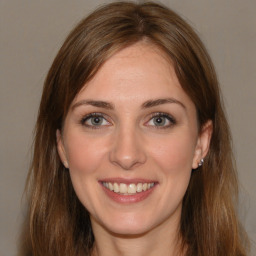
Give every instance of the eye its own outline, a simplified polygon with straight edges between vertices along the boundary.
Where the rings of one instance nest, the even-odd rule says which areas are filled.
[[[102,126],[109,126],[110,124],[104,116],[100,113],[92,113],[86,116],[81,120],[81,124],[91,128],[96,128],[96,129],[101,127]]]
[[[149,126],[153,126],[159,128],[166,128],[170,127],[175,124],[176,124],[176,122],[174,118],[168,114],[164,113],[154,113],[151,118],[147,123],[146,125]]]

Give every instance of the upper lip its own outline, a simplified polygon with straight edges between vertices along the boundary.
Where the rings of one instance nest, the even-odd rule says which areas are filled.
[[[135,183],[133,184],[144,183],[157,183],[156,180],[141,178],[124,178],[116,177],[114,178],[108,178],[100,179],[99,182],[105,182],[116,183],[121,184],[119,183],[127,184],[131,184]]]

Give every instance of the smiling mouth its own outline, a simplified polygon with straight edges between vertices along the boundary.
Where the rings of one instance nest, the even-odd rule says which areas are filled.
[[[128,184],[122,183],[113,182],[115,183],[107,182],[102,182],[102,185],[109,190],[115,193],[122,195],[133,195],[150,190],[152,188],[157,184],[153,182],[151,183],[132,183]]]

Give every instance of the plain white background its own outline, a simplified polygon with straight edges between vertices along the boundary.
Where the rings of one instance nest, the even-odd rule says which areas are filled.
[[[54,57],[70,29],[82,18],[100,4],[111,1],[81,0],[70,1],[64,0],[37,0],[33,1],[23,0],[1,0],[0,12],[1,22],[1,76],[0,111],[1,115],[0,124],[0,172],[0,256],[14,256],[17,252],[16,246],[19,233],[19,228],[24,215],[24,207],[22,201],[22,196],[31,154],[32,133],[37,113],[44,79]],[[255,171],[256,161],[256,84],[256,20],[255,16],[256,0],[211,0],[162,0],[161,2],[172,8],[182,15],[198,32],[210,53],[215,64],[224,96],[228,116],[234,140],[234,148],[242,191],[239,207],[241,218],[251,238],[256,242],[256,224],[255,220],[256,212],[256,175]]]

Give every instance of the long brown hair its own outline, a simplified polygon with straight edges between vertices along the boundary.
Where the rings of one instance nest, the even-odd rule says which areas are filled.
[[[118,51],[139,41],[145,40],[160,48],[171,59],[181,86],[195,104],[200,128],[210,119],[213,123],[213,132],[209,152],[201,169],[192,172],[191,180],[183,201],[180,231],[182,242],[186,249],[186,255],[209,256],[241,256],[246,254],[239,224],[234,206],[238,194],[237,178],[232,155],[230,133],[223,109],[217,78],[211,59],[201,41],[193,30],[183,19],[170,9],[154,3],[147,3],[139,4],[128,2],[117,2],[101,7],[79,23],[67,38],[57,55],[50,69],[45,82],[35,130],[34,153],[27,184],[29,195],[28,233],[27,242],[30,253],[35,256],[68,255],[89,255],[94,242],[93,234],[88,213],[77,197],[72,186],[68,170],[63,166],[57,153],[56,140],[56,130],[61,129],[72,100],[86,83],[92,78],[105,61]]]

